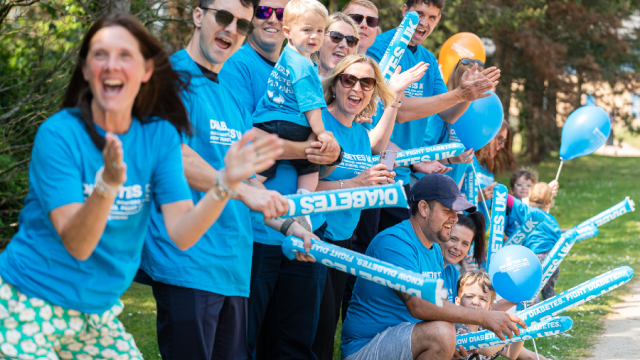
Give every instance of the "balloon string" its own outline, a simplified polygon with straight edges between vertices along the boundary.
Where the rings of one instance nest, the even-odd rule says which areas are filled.
[[[536,344],[535,340],[536,339],[532,337],[532,339],[537,360],[540,360]],[[527,309],[527,302],[523,302],[525,310]]]
[[[483,193],[482,189],[480,185],[476,171],[476,170],[473,163],[471,163],[472,168],[474,173],[475,179],[475,183],[476,183],[480,193],[483,200],[483,206],[484,206],[487,213],[487,215],[489,215],[489,211],[487,206],[486,204],[486,200]],[[487,223],[491,223],[489,219],[486,219]]]
[[[561,163],[558,170],[555,180],[557,182],[563,165],[564,161],[561,157]]]

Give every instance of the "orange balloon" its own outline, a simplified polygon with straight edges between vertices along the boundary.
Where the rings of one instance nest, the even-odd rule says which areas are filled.
[[[444,81],[447,82],[452,71],[460,59],[465,58],[470,58],[486,62],[486,53],[481,39],[475,34],[466,32],[462,32],[454,35],[446,41],[440,51],[438,60],[440,65]]]

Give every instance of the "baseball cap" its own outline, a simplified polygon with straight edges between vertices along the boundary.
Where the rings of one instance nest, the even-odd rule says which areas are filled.
[[[413,203],[423,200],[436,200],[446,207],[455,211],[467,211],[469,214],[474,212],[478,209],[472,203],[463,198],[457,185],[453,179],[445,175],[438,173],[434,173],[426,175],[416,182],[411,189],[410,201]]]

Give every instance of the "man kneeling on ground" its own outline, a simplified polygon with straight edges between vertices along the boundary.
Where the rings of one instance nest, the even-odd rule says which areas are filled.
[[[417,297],[399,292],[370,281],[358,279],[355,285],[354,292],[342,330],[342,358],[346,360],[376,360],[447,359],[469,356],[462,348],[456,349],[456,333],[453,323],[459,323],[480,325],[494,332],[502,339],[519,335],[518,325],[526,327],[522,320],[514,315],[501,312],[459,307],[445,301],[443,308]],[[366,255],[376,258],[432,278],[440,278],[443,270],[443,258],[438,242],[449,241],[451,229],[458,220],[457,211],[475,212],[476,208],[463,198],[454,181],[445,175],[435,173],[423,177],[411,188],[411,218],[378,234],[369,245]]]

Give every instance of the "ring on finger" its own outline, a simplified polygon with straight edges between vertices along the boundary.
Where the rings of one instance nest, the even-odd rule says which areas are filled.
[[[116,170],[120,170],[121,169],[121,165],[118,165],[116,161],[112,161],[111,164],[112,168]]]

